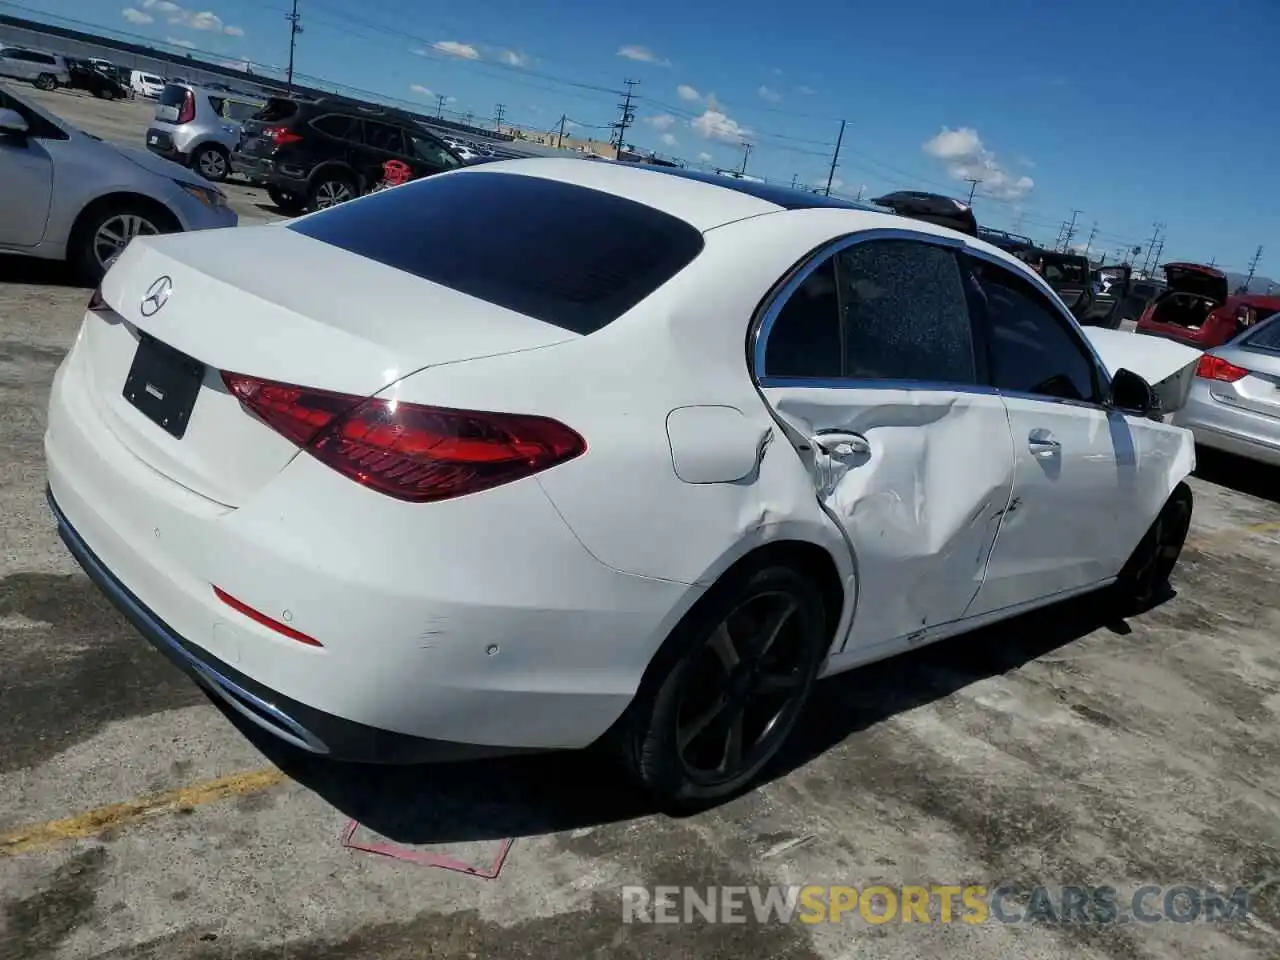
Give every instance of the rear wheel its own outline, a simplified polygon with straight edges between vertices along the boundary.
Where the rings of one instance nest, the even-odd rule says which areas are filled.
[[[1167,587],[1189,532],[1193,508],[1193,495],[1188,483],[1179,482],[1154,522],[1136,548],[1119,575],[1116,586],[1119,598],[1126,612],[1139,612],[1148,608]]]
[[[190,159],[192,168],[210,182],[219,183],[225,181],[229,172],[229,157],[225,149],[216,144],[204,144],[197,148]]]
[[[305,209],[306,203],[305,199],[295,194],[273,187],[267,187],[268,195],[274,205],[283,213],[287,215],[295,215],[301,213]]]
[[[805,705],[828,644],[821,593],[811,581],[789,566],[767,565],[740,570],[715,586],[683,620],[661,650],[617,732],[624,763],[646,791],[665,807],[690,809],[727,798],[747,785],[780,750]]]
[[[56,89],[58,84],[57,79],[53,74],[45,73],[41,73],[33,83],[36,88],[41,90],[50,91]]]
[[[359,194],[358,187],[349,175],[336,173],[323,173],[312,182],[307,196],[307,209],[312,211],[325,209],[353,199]]]

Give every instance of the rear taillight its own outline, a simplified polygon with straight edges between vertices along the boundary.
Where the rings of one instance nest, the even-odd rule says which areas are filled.
[[[224,382],[245,408],[320,461],[357,482],[392,497],[413,502],[432,502],[477,492],[524,478],[584,454],[587,443],[577,432],[555,420],[539,416],[455,409],[405,403],[381,398],[363,398],[267,381],[232,373],[222,373]]]
[[[1229,383],[1236,382],[1249,374],[1248,370],[1230,363],[1219,357],[1209,354],[1204,354],[1199,360],[1196,370],[1196,376],[1203,379],[1212,380]]]
[[[284,126],[276,126],[263,128],[262,135],[270,140],[277,146],[281,146],[292,143],[301,142],[303,137],[288,128]]]
[[[184,98],[177,121],[178,124],[185,124],[193,122],[195,118],[195,100],[193,92],[189,89],[185,91]]]

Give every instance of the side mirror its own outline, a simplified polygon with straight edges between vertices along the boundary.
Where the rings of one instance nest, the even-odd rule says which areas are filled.
[[[0,135],[19,137],[25,137],[29,132],[29,126],[24,117],[15,110],[6,108],[0,108]]]
[[[1117,371],[1111,382],[1111,405],[1120,411],[1159,420],[1163,413],[1162,407],[1159,397],[1145,379],[1129,370],[1122,368]]]

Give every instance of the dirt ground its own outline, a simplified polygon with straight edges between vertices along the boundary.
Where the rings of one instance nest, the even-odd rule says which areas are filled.
[[[42,432],[50,377],[76,331],[87,295],[50,265],[0,258],[0,836],[0,957],[201,960],[611,957],[626,958],[949,958],[1274,958],[1280,953],[1280,605],[1280,475],[1233,460],[1203,460],[1191,541],[1175,576],[1176,596],[1129,622],[1111,622],[1098,602],[1086,598],[826,682],[790,749],[764,786],[698,817],[671,819],[640,806],[593,754],[459,766],[369,770],[305,761],[239,729],[135,634],[96,592],[58,541],[43,498]],[[854,912],[843,923],[623,924],[622,887],[780,884],[1013,886],[1112,885],[1126,898],[1145,884],[1161,888],[1147,903],[1157,911],[1172,886],[1254,891],[1249,916],[1229,922],[870,923]],[[514,837],[499,877],[490,880],[345,849],[339,839],[350,819],[396,842],[485,865]],[[57,93],[41,97],[65,116],[140,143],[146,109]],[[239,208],[257,209],[246,189]]]

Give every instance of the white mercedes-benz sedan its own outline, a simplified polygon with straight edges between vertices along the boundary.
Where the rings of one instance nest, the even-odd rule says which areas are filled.
[[[1090,590],[1147,604],[1172,571],[1191,519],[1192,435],[1161,417],[1196,350],[1144,368],[1135,340],[1089,339],[1044,282],[1015,259],[971,236],[811,194],[634,164],[535,158],[494,163],[434,176],[284,224],[135,239],[108,272],[53,383],[45,442],[50,500],[62,537],[90,576],[153,644],[246,718],[304,750],[341,759],[392,762],[610,744],[646,789],[673,806],[706,803],[738,791],[779,751],[816,679]]]

